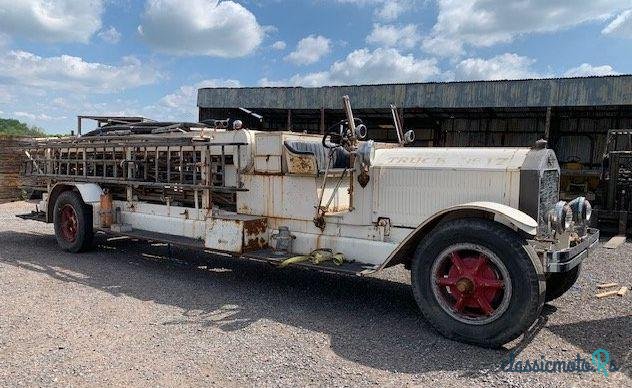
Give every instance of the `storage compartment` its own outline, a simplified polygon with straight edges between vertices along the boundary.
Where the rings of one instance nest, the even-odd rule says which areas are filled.
[[[282,174],[282,169],[281,156],[255,156],[255,172],[259,173],[274,174]]]
[[[268,247],[267,222],[266,218],[237,214],[222,214],[221,216],[207,220],[205,244],[207,248],[226,252],[239,253],[249,252],[263,249]]]

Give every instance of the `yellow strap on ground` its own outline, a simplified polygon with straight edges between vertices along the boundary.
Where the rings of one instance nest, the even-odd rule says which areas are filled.
[[[297,256],[286,259],[279,264],[279,267],[285,267],[291,264],[294,264],[302,262],[309,260],[312,256]]]
[[[335,265],[342,265],[346,260],[342,253],[334,253],[330,250],[326,249],[318,249],[311,252],[310,255],[297,256],[289,258],[283,261],[279,265],[279,267],[285,267],[291,264],[295,264],[307,261],[310,261],[314,264],[318,265],[324,262],[332,260]]]

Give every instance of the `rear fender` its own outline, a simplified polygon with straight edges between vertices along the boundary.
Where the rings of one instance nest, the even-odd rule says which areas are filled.
[[[66,191],[77,191],[81,196],[84,203],[91,205],[100,203],[100,199],[103,192],[102,188],[98,184],[90,183],[60,182],[54,185],[49,194],[47,204],[47,222],[53,222],[53,215],[55,203],[60,194]]]

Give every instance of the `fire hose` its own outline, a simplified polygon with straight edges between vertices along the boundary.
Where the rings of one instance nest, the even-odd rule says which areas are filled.
[[[297,256],[289,258],[283,261],[278,265],[282,268],[289,265],[309,261],[313,264],[319,265],[320,264],[331,260],[334,264],[338,266],[344,264],[346,260],[343,254],[339,252],[335,253],[329,249],[316,249],[308,255]]]

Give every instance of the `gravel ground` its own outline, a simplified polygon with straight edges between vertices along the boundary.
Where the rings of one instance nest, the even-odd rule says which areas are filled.
[[[526,337],[502,350],[483,349],[446,340],[430,328],[421,318],[410,290],[408,272],[397,266],[375,277],[357,278],[316,273],[291,268],[280,270],[268,265],[218,257],[187,250],[174,250],[174,260],[165,259],[166,247],[127,239],[109,240],[101,235],[97,250],[77,256],[57,250],[51,225],[15,219],[12,215],[32,210],[27,203],[0,204],[0,386],[98,385],[135,386],[210,385],[235,386],[319,385],[336,386],[374,385],[505,386],[632,386],[632,295],[598,300],[593,295],[599,282],[631,283],[632,275],[632,243],[626,243],[613,252],[600,247],[586,262],[579,281],[565,296],[546,306],[540,321]],[[594,372],[572,373],[521,373],[500,371],[501,362],[515,352],[517,360],[570,360],[579,355],[587,360],[596,348],[607,349],[620,370],[607,376]]]

